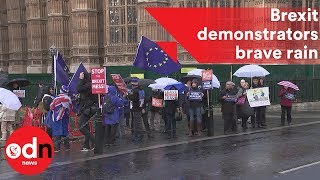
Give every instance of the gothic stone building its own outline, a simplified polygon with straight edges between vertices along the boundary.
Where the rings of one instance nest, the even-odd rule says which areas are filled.
[[[63,54],[67,63],[71,68],[74,72],[81,60],[88,67],[105,65],[106,66],[131,65],[134,57],[140,36],[144,35],[156,41],[168,41],[173,40],[167,33],[144,9],[146,7],[315,7],[319,8],[319,0],[0,0],[0,70],[12,73],[44,73],[51,72],[51,64],[49,48],[52,45],[56,46],[59,52]],[[193,59],[183,48],[178,47],[178,58],[183,64],[194,63]]]

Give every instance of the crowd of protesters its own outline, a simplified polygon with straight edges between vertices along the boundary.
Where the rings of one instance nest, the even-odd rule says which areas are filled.
[[[117,89],[117,87],[111,84],[107,85],[106,93],[101,99],[101,105],[99,109],[98,101],[98,96],[91,93],[91,83],[90,74],[80,73],[79,82],[77,89],[79,93],[77,100],[79,122],[78,126],[79,130],[84,136],[84,142],[81,151],[89,151],[94,149],[96,144],[94,135],[90,131],[89,122],[100,109],[102,113],[102,120],[105,131],[104,145],[111,146],[115,144],[117,138],[127,138],[131,137],[133,142],[140,142],[146,137],[150,139],[154,138],[155,132],[164,133],[168,139],[172,139],[177,138],[177,130],[176,121],[181,120],[182,113],[187,120],[188,132],[186,132],[189,137],[196,136],[201,136],[207,127],[208,116],[207,111],[208,108],[206,91],[201,88],[201,81],[198,79],[189,80],[186,84],[187,88],[176,100],[164,100],[164,95],[163,90],[153,89],[150,97],[139,84],[138,79],[132,78],[127,92],[123,93]],[[252,84],[243,80],[241,80],[238,88],[231,80],[227,82],[225,87],[220,91],[219,98],[221,105],[222,117],[224,121],[224,134],[237,133],[237,119],[241,121],[241,126],[244,131],[248,128],[248,124],[251,123],[251,128],[266,128],[266,107],[250,107],[246,92],[250,89],[264,87],[264,79],[256,77],[252,79]],[[65,86],[61,87],[57,96],[55,96],[55,89],[51,86],[47,87],[39,85],[40,92],[36,99],[35,104],[44,114],[43,120],[47,127],[48,134],[53,138],[56,153],[60,151],[60,145],[63,141],[65,150],[70,150],[68,128],[71,111],[73,111],[72,100],[68,97],[69,87]],[[287,121],[290,126],[291,120],[291,114],[292,100],[287,96],[294,93],[293,89],[283,86],[279,92],[279,96],[281,100],[281,125],[285,125],[285,117],[287,114]],[[0,105],[0,117],[2,136],[1,140],[6,140],[7,133],[11,134],[13,130],[11,123],[14,119],[16,115],[15,111],[7,110],[4,106]],[[153,106],[155,99],[161,102],[161,106]],[[175,90],[174,85],[170,90]]]

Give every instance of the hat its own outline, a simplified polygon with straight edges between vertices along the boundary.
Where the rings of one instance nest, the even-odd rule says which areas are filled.
[[[61,93],[67,94],[69,91],[69,87],[65,85],[63,85],[60,90],[60,94]]]
[[[131,84],[138,85],[138,78],[132,78],[131,80]]]

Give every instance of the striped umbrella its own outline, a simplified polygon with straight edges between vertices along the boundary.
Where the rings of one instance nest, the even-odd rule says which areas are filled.
[[[289,87],[295,90],[299,91],[300,90],[298,86],[289,81],[282,81],[277,84],[279,85]]]

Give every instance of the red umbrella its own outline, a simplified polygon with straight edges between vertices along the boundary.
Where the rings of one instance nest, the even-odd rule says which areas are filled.
[[[291,82],[287,81],[282,81],[277,84],[279,85],[289,87],[295,90],[298,90],[299,92],[299,87]]]

